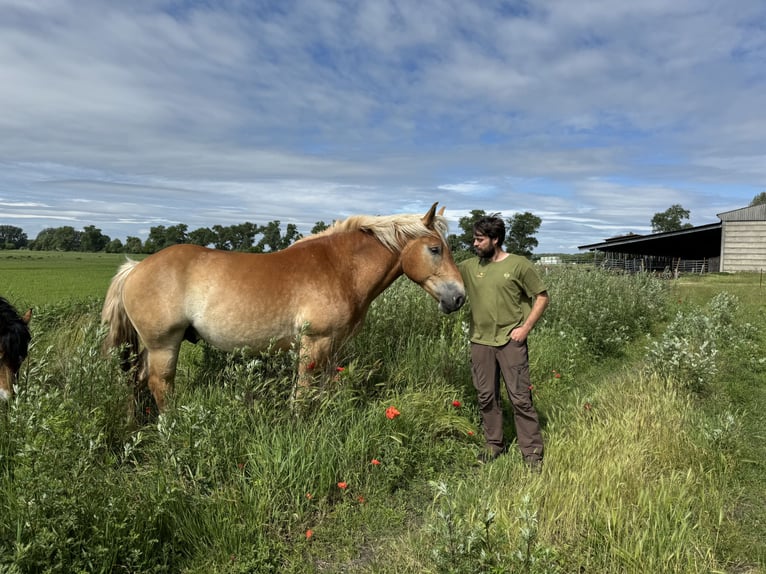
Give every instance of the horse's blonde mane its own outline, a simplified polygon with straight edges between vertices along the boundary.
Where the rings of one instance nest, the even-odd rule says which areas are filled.
[[[422,220],[424,216],[415,214],[400,214],[398,215],[379,216],[359,215],[351,216],[344,220],[336,222],[328,228],[316,234],[308,236],[299,241],[304,241],[335,234],[360,230],[370,233],[391,251],[399,251],[409,240],[431,234],[433,230],[426,227]],[[436,215],[433,220],[434,228],[445,240],[448,232],[448,224],[446,218],[440,215]]]

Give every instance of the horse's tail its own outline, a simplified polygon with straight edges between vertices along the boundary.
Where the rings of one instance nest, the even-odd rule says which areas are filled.
[[[102,346],[106,352],[114,348],[121,348],[121,365],[123,370],[127,371],[134,367],[138,366],[141,359],[139,352],[139,336],[126,311],[123,300],[123,290],[126,279],[139,262],[129,259],[118,269],[111,282],[106,295],[101,315],[102,324],[108,325],[108,331]]]

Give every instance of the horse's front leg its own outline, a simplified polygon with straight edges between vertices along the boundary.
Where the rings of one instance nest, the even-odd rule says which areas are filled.
[[[297,401],[306,396],[310,396],[310,391],[317,376],[326,375],[329,371],[330,361],[333,345],[333,340],[329,337],[320,337],[304,336],[301,341],[300,346],[298,370],[298,376],[293,392],[293,402]]]

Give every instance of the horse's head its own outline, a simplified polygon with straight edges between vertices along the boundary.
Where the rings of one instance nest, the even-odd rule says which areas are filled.
[[[439,302],[439,309],[445,313],[450,313],[459,309],[465,303],[465,290],[461,275],[454,261],[446,240],[446,223],[443,216],[444,208],[436,215],[436,202],[421,220],[429,233],[412,239],[406,244],[401,253],[402,270],[410,279],[419,285]]]
[[[28,310],[23,316],[19,316],[13,308],[4,299],[0,298],[0,400],[7,400],[11,397],[14,381],[23,361],[26,358],[31,337],[28,325],[32,315],[32,309]]]

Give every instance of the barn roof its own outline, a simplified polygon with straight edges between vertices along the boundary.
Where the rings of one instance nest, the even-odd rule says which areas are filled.
[[[720,253],[722,222],[693,227],[670,232],[657,233],[648,235],[633,235],[611,238],[603,242],[580,246],[577,249],[586,250],[639,255],[677,257],[685,259],[700,259],[718,257]]]
[[[750,206],[717,214],[722,221],[762,221],[766,220],[766,204],[760,204],[758,205]]]

